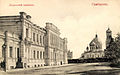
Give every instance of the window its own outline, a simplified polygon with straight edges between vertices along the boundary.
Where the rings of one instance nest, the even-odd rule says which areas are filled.
[[[42,43],[42,39],[40,35],[40,43]]]
[[[57,54],[55,52],[55,62],[56,60],[56,56]]]
[[[17,58],[21,57],[19,55],[19,48],[17,48]]]
[[[33,41],[35,41],[35,33],[33,33]]]
[[[42,59],[42,50],[40,53],[40,59]]]
[[[52,57],[53,55],[51,51],[51,53],[51,59],[53,59]]]
[[[37,36],[37,42],[39,43],[38,37],[38,33]]]
[[[44,44],[44,35],[43,37],[43,46]]]
[[[39,51],[37,51],[37,59],[39,59]]]
[[[52,35],[50,35],[50,43],[52,46]]]
[[[4,57],[5,53],[5,48],[2,47],[2,57]]]
[[[45,52],[43,52],[43,60],[45,57]]]
[[[10,47],[9,48],[9,57],[12,57],[12,49],[14,48]]]
[[[28,29],[26,27],[26,37],[28,37]]]
[[[34,50],[33,54],[34,60],[35,58],[35,52]]]

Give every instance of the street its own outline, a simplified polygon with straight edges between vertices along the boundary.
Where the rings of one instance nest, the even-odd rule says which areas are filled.
[[[44,68],[39,68],[30,70],[20,71],[7,72],[5,73],[6,72],[1,72],[0,74],[3,75],[104,75],[102,74],[107,75],[120,75],[119,72],[120,74],[120,69],[118,68],[112,68],[103,63],[102,64],[98,63],[83,63],[85,64],[79,63],[81,64],[75,64],[64,66],[58,67]]]

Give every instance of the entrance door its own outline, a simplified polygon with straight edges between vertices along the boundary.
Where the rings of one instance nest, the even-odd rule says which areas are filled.
[[[19,48],[17,48],[17,58],[21,57],[20,56],[19,52]]]
[[[62,62],[61,60],[61,64],[62,66]]]

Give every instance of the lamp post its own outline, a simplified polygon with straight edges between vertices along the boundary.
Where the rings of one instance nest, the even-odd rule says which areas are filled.
[[[9,70],[8,69],[8,31],[5,31],[5,42],[3,46],[3,47],[5,51],[4,59],[5,65],[5,71]]]

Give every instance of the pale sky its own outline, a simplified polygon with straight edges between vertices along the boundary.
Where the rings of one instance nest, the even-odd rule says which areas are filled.
[[[68,41],[68,49],[74,52],[73,53],[74,58],[79,58],[89,44],[92,39],[94,38],[96,33],[97,33],[99,38],[101,41],[103,45],[103,50],[105,47],[105,43],[106,33],[105,33],[108,27],[113,31],[113,36],[115,36],[119,31],[120,33],[120,0],[0,0],[0,15],[4,16],[13,15],[19,15],[19,11],[23,11],[32,16],[32,22],[42,27],[45,27],[45,23],[48,22],[50,22],[57,26],[60,30],[61,34],[61,37],[67,37]],[[34,6],[9,6],[9,4],[34,4]],[[106,3],[107,5],[100,6],[95,6],[91,3]]]

